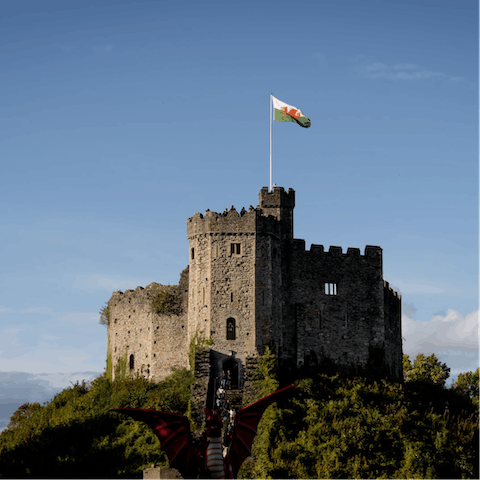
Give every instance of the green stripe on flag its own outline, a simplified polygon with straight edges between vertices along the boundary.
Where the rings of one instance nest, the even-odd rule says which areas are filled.
[[[311,126],[311,122],[307,117],[303,116],[301,116],[297,119],[296,119],[282,111],[277,109],[274,109],[274,121],[293,122],[297,123],[301,126],[305,128],[309,128]]]

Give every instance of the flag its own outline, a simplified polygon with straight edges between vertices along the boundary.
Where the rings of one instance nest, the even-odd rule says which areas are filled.
[[[287,104],[277,99],[272,95],[273,104],[274,110],[274,120],[279,121],[286,121],[295,122],[301,126],[308,129],[311,125],[311,121],[303,114],[301,110],[296,107]]]

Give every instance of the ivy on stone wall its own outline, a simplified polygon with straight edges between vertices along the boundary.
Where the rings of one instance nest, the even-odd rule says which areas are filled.
[[[182,313],[181,296],[174,290],[162,290],[157,296],[152,299],[152,308],[153,312],[158,314],[177,315]]]
[[[213,340],[205,338],[204,331],[196,331],[190,342],[189,349],[189,362],[191,371],[195,371],[195,353],[204,349],[213,344]]]
[[[106,378],[112,381],[113,369],[112,356],[111,354],[107,352],[106,371]]]
[[[115,367],[115,380],[120,380],[126,378],[127,366],[127,353],[125,353],[125,355],[122,359],[122,357],[119,358],[116,366]]]

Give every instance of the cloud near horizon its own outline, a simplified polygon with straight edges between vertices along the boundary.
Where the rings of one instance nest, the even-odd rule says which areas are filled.
[[[479,366],[479,310],[463,315],[450,308],[445,315],[433,315],[429,321],[423,322],[413,318],[416,308],[407,304],[403,309],[402,319],[403,353],[408,355],[413,359],[419,352],[427,355],[434,354],[451,369],[451,376],[456,377],[460,372],[473,371]],[[471,368],[465,368],[465,364],[470,364]]]

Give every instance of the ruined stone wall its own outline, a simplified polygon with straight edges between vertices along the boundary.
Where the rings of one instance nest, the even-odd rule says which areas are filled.
[[[127,374],[134,375],[138,374],[154,381],[161,381],[168,375],[172,373],[172,367],[188,367],[188,350],[186,321],[185,282],[188,282],[188,274],[184,272],[179,286],[165,286],[153,283],[144,288],[138,287],[134,290],[128,290],[124,292],[114,292],[108,303],[109,311],[109,317],[108,336],[109,340],[108,351],[112,361],[114,379],[117,366],[123,362]],[[168,293],[164,312],[158,313],[153,310],[153,302],[158,295]]]

